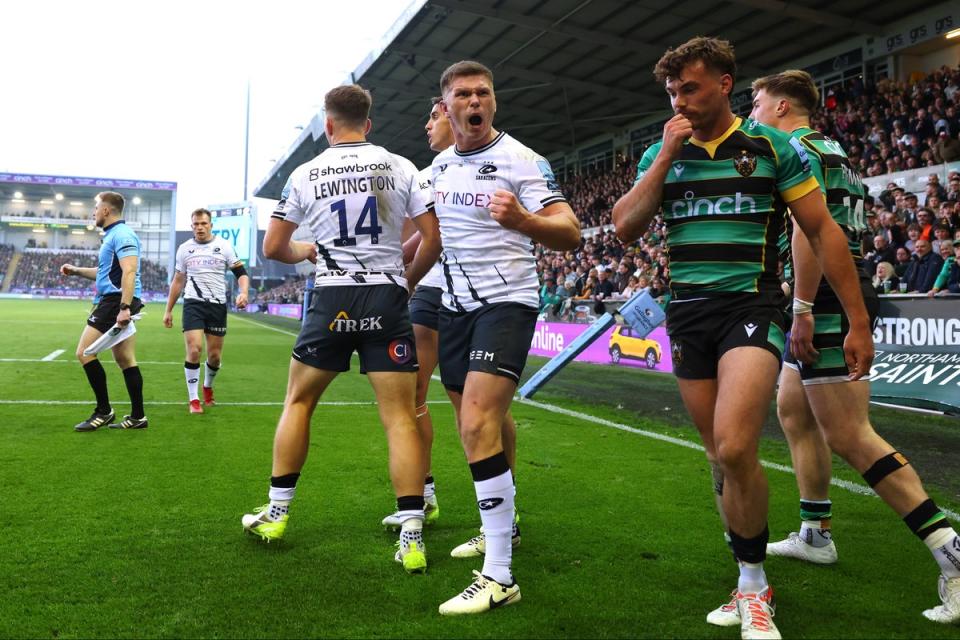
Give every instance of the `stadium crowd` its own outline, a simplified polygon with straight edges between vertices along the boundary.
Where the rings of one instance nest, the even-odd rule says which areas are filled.
[[[823,107],[812,119],[818,129],[839,141],[862,174],[871,176],[960,160],[960,69],[942,68],[912,84],[883,81],[866,86],[859,77],[827,91]],[[642,241],[625,247],[605,226],[610,224],[613,203],[633,184],[637,159],[618,157],[611,170],[590,169],[566,181],[562,187],[585,230],[600,226],[600,231],[582,242],[579,250],[562,254],[535,247],[541,284],[541,311],[549,311],[567,320],[578,302],[596,304],[605,300],[623,300],[636,290],[649,290],[657,297],[669,291],[669,267],[664,250],[662,221],[660,217]],[[952,171],[943,185],[937,173],[930,173],[924,194],[909,193],[891,181],[877,199],[868,197],[865,204],[867,228],[862,239],[866,276],[872,278],[879,292],[935,293],[942,291],[960,293],[960,265],[954,243],[960,239],[960,172]]]
[[[891,81],[883,78],[873,85],[856,78],[827,90],[824,100],[824,107],[811,118],[815,128],[839,141],[856,168],[865,176],[875,176],[905,170],[931,166],[960,160],[960,104],[960,69],[944,67],[912,83]]]
[[[304,298],[305,278],[293,278],[280,285],[257,293],[256,298],[256,302],[261,303],[301,304]]]
[[[59,289],[84,290],[92,288],[92,282],[76,276],[62,276],[59,271],[61,264],[72,263],[81,266],[94,266],[96,259],[96,252],[91,250],[49,250],[45,251],[24,251],[14,275],[10,288],[27,291],[37,289]],[[141,260],[141,281],[143,292],[165,292],[168,288],[167,268],[157,263],[147,260]]]
[[[6,276],[6,273],[15,251],[14,245],[8,244],[0,244],[0,284],[1,286]]]

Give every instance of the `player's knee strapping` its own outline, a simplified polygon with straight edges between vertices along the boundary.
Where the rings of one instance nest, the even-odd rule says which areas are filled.
[[[425,401],[425,403],[415,408],[415,415],[418,419],[425,416],[429,413],[429,409]]]
[[[909,461],[901,453],[894,451],[878,460],[868,469],[861,475],[871,487],[875,487],[889,475],[908,465]]]

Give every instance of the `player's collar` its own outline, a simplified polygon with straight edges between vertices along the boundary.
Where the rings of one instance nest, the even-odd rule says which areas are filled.
[[[492,141],[481,147],[467,151],[461,152],[454,143],[453,147],[455,154],[459,156],[469,156],[481,153],[488,150],[494,146],[506,135],[504,131],[501,131]]]
[[[711,158],[713,158],[719,145],[728,138],[735,131],[741,126],[742,120],[739,116],[735,116],[733,121],[729,128],[717,138],[709,141],[701,141],[691,137],[688,141],[694,145],[705,149]]]
[[[358,142],[352,142],[340,143],[331,145],[331,148],[352,147],[369,145],[372,143],[365,141],[360,141]]]
[[[103,228],[103,231],[106,232],[111,229],[120,224],[124,224],[125,220],[121,219]]]

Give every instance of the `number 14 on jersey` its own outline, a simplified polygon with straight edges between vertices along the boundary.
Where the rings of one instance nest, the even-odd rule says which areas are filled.
[[[357,236],[370,235],[370,244],[379,244],[379,234],[384,231],[378,222],[377,196],[369,196],[365,200],[353,229],[353,236],[349,236],[349,224],[346,200],[339,200],[332,203],[330,208],[332,213],[338,214],[340,237],[334,240],[334,245],[340,247],[357,245]]]

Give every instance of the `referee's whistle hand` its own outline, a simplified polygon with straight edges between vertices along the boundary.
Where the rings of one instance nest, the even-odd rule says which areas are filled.
[[[162,321],[165,328],[172,328],[173,324],[172,319],[172,314],[169,312],[165,312]]]
[[[71,276],[73,271],[74,266],[68,263],[61,266],[60,269],[60,273],[65,276]]]
[[[122,309],[118,314],[116,319],[116,323],[122,327],[125,327],[130,322],[130,318],[131,314],[129,309]]]

